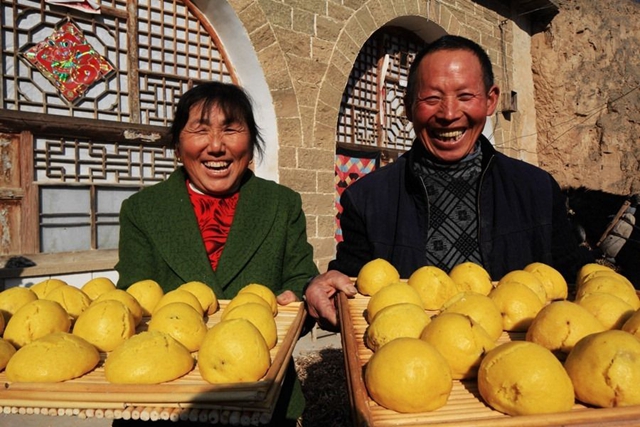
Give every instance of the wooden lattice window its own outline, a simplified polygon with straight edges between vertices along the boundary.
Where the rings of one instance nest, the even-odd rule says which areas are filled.
[[[392,27],[386,27],[373,34],[362,48],[351,71],[348,82],[343,94],[337,127],[336,139],[339,146],[349,149],[368,151],[374,150],[383,152],[383,160],[389,157],[393,158],[410,148],[413,139],[412,124],[404,117],[402,100],[407,79],[409,67],[415,55],[425,42],[408,30]]]
[[[0,141],[16,160],[9,166],[21,171],[18,180],[0,181],[0,214],[8,205],[11,213],[3,223],[0,255],[79,251],[116,248],[118,228],[117,214],[122,200],[139,189],[165,179],[176,165],[165,134],[180,95],[193,85],[205,81],[238,82],[235,74],[212,26],[190,0],[102,0],[96,14],[34,0],[0,0],[0,132],[5,133]],[[27,53],[67,23],[79,30],[93,52],[106,60],[112,69],[105,77],[92,82],[80,96],[71,100],[62,95],[54,76],[48,76],[30,62]],[[70,67],[74,58],[68,58]],[[19,141],[9,144],[1,141]]]

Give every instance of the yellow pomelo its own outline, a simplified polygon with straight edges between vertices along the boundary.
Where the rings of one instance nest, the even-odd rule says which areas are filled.
[[[570,378],[561,363],[551,351],[535,343],[524,341],[511,341],[498,346],[486,354],[481,363],[478,372],[478,389],[482,397],[492,408],[509,415],[528,415],[548,413],[563,412],[571,410],[575,402],[573,385]]]
[[[248,293],[252,293],[257,295],[261,297],[268,302],[272,311],[272,315],[275,316],[277,315],[278,311],[277,297],[271,289],[264,285],[256,283],[251,283],[241,288],[238,294]]]
[[[161,286],[154,280],[147,279],[136,282],[129,286],[126,290],[126,292],[133,296],[138,302],[142,310],[143,316],[151,316],[156,306],[164,295],[164,292]]]
[[[116,289],[104,293],[99,296],[94,300],[92,304],[102,301],[107,300],[117,300],[125,304],[130,311],[134,318],[135,326],[139,325],[142,319],[143,313],[142,307],[136,298],[132,295],[125,291],[121,289]]]
[[[47,279],[35,284],[29,288],[41,299],[45,297],[50,291],[58,287],[65,286],[69,286],[67,282],[57,279]]]
[[[487,296],[493,288],[492,280],[488,272],[480,265],[473,262],[464,262],[453,267],[453,268],[448,274],[457,286],[460,291],[473,291]]]
[[[582,266],[579,270],[577,274],[576,281],[576,288],[579,288],[587,276],[596,271],[615,272],[614,270],[607,266],[596,263],[589,263]]]
[[[616,296],[632,306],[634,310],[640,309],[640,300],[635,289],[631,284],[611,275],[601,275],[599,276],[590,276],[583,283],[577,291],[575,297],[576,301],[586,294],[600,292],[611,294]]]
[[[419,294],[414,288],[403,282],[393,283],[382,288],[374,295],[370,298],[366,309],[365,316],[368,323],[371,323],[372,320],[379,311],[388,306],[400,303],[412,303],[422,307],[422,300]]]
[[[201,316],[204,316],[204,311],[197,297],[192,293],[186,290],[182,289],[174,289],[164,294],[154,309],[152,316],[161,308],[166,305],[175,302],[182,302],[188,304],[194,308]]]
[[[383,287],[393,283],[397,283],[400,279],[399,273],[395,267],[385,259],[377,258],[363,265],[358,274],[356,282],[356,287],[359,293],[363,295],[373,296],[377,292]]]
[[[539,296],[530,288],[523,284],[516,282],[506,282],[492,290],[489,296],[495,303],[502,315],[503,329],[507,331],[526,331],[533,320],[544,305]]]
[[[589,311],[601,322],[606,329],[620,329],[625,322],[632,316],[635,311],[633,307],[623,300],[612,294],[601,292],[593,292],[595,293],[584,294],[578,299],[575,302]]]
[[[417,290],[420,295],[423,302],[423,307],[428,310],[439,310],[446,301],[455,295],[460,291],[452,279],[442,270],[434,266],[423,266],[414,271],[408,280],[408,284],[412,287]]]
[[[207,327],[202,315],[196,311],[193,307],[188,304],[181,302],[172,302],[156,310],[148,323],[148,331],[161,331],[168,334],[186,347],[191,352],[198,351],[207,331]]]
[[[221,322],[213,326],[206,334],[198,354],[198,368],[203,379],[210,383],[226,383],[249,382],[257,381],[265,375],[271,364],[269,349],[260,331],[249,321],[245,319],[229,319]]]
[[[538,297],[542,303],[547,303],[547,297],[544,285],[537,276],[530,272],[523,270],[513,270],[503,276],[497,283],[496,288],[506,283],[514,282],[522,284],[530,288]]]
[[[100,295],[105,292],[116,289],[116,285],[114,284],[112,280],[106,277],[96,277],[86,282],[80,289],[92,300],[96,299]]]
[[[0,371],[4,370],[8,362],[15,353],[16,351],[15,347],[11,343],[4,339],[0,337]]]
[[[30,289],[32,288],[18,287],[12,287],[0,292],[0,312],[4,320],[5,325],[16,311],[27,303],[37,300],[38,298],[37,294]]]
[[[587,336],[577,343],[567,357],[564,366],[574,385],[576,398],[582,402],[601,407],[615,407],[635,405],[640,404],[640,348],[640,339],[624,331],[616,330],[611,330]]]
[[[95,368],[100,360],[100,354],[95,347],[82,338],[66,332],[54,332],[41,337],[19,349],[9,361],[6,367],[7,380],[15,382],[61,382],[82,376]]]
[[[243,294],[238,294],[230,300],[228,304],[225,307],[221,314],[221,320],[225,320],[226,316],[230,311],[239,306],[244,304],[251,303],[261,304],[268,308],[271,310],[270,304],[263,298],[256,294],[252,293],[241,293]]]
[[[364,381],[369,394],[374,401],[385,408],[402,413],[413,413],[431,411],[435,410],[445,405],[451,392],[453,384],[449,366],[443,356],[430,344],[418,338],[399,338],[392,341],[373,354],[365,366]]]
[[[632,287],[634,287],[632,283],[628,278],[621,274],[616,271],[609,269],[611,270],[597,270],[592,272],[585,276],[582,281],[581,285],[594,278],[604,276],[612,277],[617,279],[623,282]]]
[[[91,298],[80,289],[73,286],[60,286],[50,291],[41,299],[45,299],[57,302],[66,310],[73,320],[77,319],[78,317],[92,302]]]
[[[640,310],[637,310],[623,325],[621,329],[624,331],[628,332],[640,339]]]
[[[453,379],[467,379],[476,377],[478,367],[484,355],[495,347],[495,342],[481,326],[470,317],[463,314],[451,312],[436,315],[424,329],[420,337],[423,340],[433,345],[444,357],[450,366]]]
[[[168,334],[158,331],[143,331],[125,341],[108,355],[104,365],[104,372],[106,380],[111,383],[124,384],[156,384],[171,381],[181,377],[188,373],[193,369],[195,361],[188,349]]]
[[[77,318],[73,326],[72,333],[81,337],[103,352],[108,352],[113,350],[127,339],[134,335],[136,331],[136,327],[134,318],[131,312],[121,301],[115,300],[106,300],[93,303]]]
[[[242,318],[250,321],[260,332],[262,334],[269,349],[273,348],[277,342],[277,325],[270,309],[259,303],[245,303],[234,308],[227,313],[224,320],[228,320]]]
[[[364,341],[367,347],[375,352],[391,341],[400,337],[404,337],[419,338],[424,328],[430,321],[430,317],[422,307],[411,303],[399,303],[384,308],[378,312],[369,325],[365,332]]]
[[[575,302],[562,300],[552,302],[543,308],[533,320],[526,333],[526,340],[540,345],[554,352],[568,353],[580,339],[587,335],[604,331],[604,325],[589,311]]]
[[[203,282],[196,281],[192,281],[183,284],[177,288],[186,290],[194,294],[198,299],[204,311],[208,316],[216,312],[218,308],[218,301],[213,289]]]
[[[538,278],[543,285],[546,295],[547,301],[560,300],[565,300],[568,296],[568,286],[566,281],[560,272],[554,268],[546,264],[539,262],[534,262],[525,266],[524,270],[531,273]]]
[[[450,312],[464,314],[471,318],[484,328],[487,333],[493,340],[497,340],[501,335],[503,331],[503,324],[502,315],[498,307],[494,301],[486,295],[471,291],[465,291],[456,295],[444,303],[442,310],[443,313]]]
[[[33,301],[23,306],[13,314],[6,326],[3,337],[18,349],[27,344],[53,332],[69,332],[71,325],[71,320],[68,314],[60,304],[50,300],[43,299]]]

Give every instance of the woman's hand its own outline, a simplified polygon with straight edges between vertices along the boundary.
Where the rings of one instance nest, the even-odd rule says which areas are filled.
[[[297,297],[293,291],[289,290],[285,290],[280,294],[276,298],[279,305],[287,305],[294,302],[299,301]]]
[[[337,292],[343,292],[349,297],[355,296],[357,292],[349,277],[337,271],[331,270],[314,278],[307,287],[304,295],[307,305],[307,309],[311,317],[315,319],[320,327],[326,330],[338,330],[338,320],[335,302],[333,298]]]

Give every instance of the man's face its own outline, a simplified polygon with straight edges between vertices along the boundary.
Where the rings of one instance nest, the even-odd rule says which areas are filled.
[[[472,52],[465,50],[442,50],[427,55],[422,60],[417,71],[416,92],[413,104],[407,106],[407,117],[412,121],[415,133],[429,152],[442,162],[456,162],[471,152],[484,127],[486,118],[494,113],[499,96],[498,86],[484,88],[482,71],[479,59]]]

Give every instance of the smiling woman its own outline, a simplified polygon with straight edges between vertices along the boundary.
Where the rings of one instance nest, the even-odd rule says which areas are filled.
[[[124,289],[141,280],[155,280],[166,294],[188,282],[201,282],[210,287],[218,299],[231,299],[248,283],[258,283],[267,287],[276,294],[278,303],[284,305],[300,299],[305,283],[318,272],[313,260],[313,248],[307,241],[306,224],[299,194],[284,186],[257,177],[249,167],[255,154],[262,156],[264,145],[254,118],[251,102],[244,90],[232,84],[210,82],[196,86],[183,94],[178,104],[170,132],[175,153],[182,165],[175,170],[167,180],[143,190],[125,200],[120,211],[119,261],[116,266],[119,276],[118,287]],[[279,426],[294,425],[304,407],[304,399],[291,362],[272,423]]]

